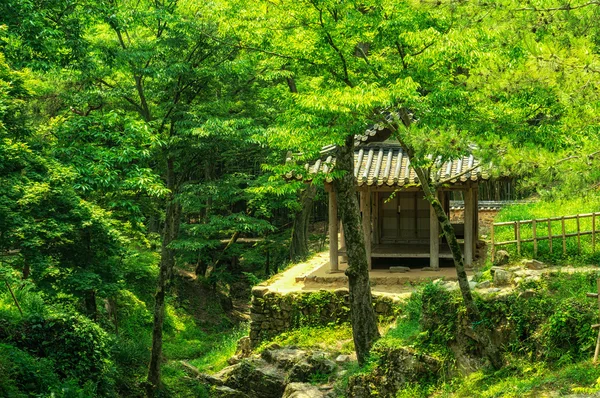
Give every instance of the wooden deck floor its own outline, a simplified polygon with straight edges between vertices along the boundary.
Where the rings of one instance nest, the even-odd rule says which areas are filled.
[[[374,258],[429,258],[429,251],[430,249],[428,244],[380,244],[373,247],[371,255]],[[452,258],[451,252],[447,244],[443,243],[440,246],[439,258]],[[464,245],[461,243],[461,249],[464,250]]]

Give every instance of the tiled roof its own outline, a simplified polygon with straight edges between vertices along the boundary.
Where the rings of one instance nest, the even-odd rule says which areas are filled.
[[[373,143],[357,147],[354,153],[354,175],[357,180],[358,186],[384,186],[400,186],[418,183],[418,179],[410,164],[408,157],[399,145],[384,143]],[[479,167],[479,162],[471,155],[461,158],[446,162],[439,168],[439,180],[447,180],[451,183],[460,183],[468,181],[478,181],[488,179],[488,174]],[[335,165],[334,146],[324,147],[322,153],[322,158],[311,164],[307,164],[305,168],[309,175],[321,172],[327,174]],[[306,176],[287,174],[287,178],[302,179]]]

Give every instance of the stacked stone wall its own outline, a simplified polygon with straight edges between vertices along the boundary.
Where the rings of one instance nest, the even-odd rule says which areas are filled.
[[[252,289],[250,336],[252,346],[256,347],[262,341],[276,336],[284,332],[306,326],[324,326],[347,323],[350,321],[349,289],[324,290],[308,292],[279,293],[270,290],[266,287],[259,286]],[[397,316],[399,309],[399,301],[386,296],[373,295],[373,306],[380,321],[390,321]]]

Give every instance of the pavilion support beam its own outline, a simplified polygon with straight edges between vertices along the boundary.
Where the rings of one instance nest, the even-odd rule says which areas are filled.
[[[367,257],[368,266],[370,271],[372,268],[372,257],[371,259],[372,247],[371,245],[372,241],[371,214],[371,197],[372,193],[369,191],[361,192],[361,205],[363,216],[362,223],[363,221],[363,227],[365,246]]]
[[[474,233],[474,228],[473,228],[475,212],[473,196],[473,190],[470,186],[464,193],[464,261],[466,267],[472,267],[473,263],[473,255],[474,241],[473,237]]]
[[[337,200],[335,191],[332,189],[329,193],[328,226],[329,224],[329,239],[330,241],[329,252],[330,272],[338,272],[339,268],[338,259],[338,217]]]
[[[438,219],[434,209],[430,204],[430,268],[435,269],[439,269],[439,259],[440,241],[439,237],[440,233],[440,227]],[[438,192],[438,199],[440,198],[440,194]]]
[[[339,251],[339,255],[341,258],[342,262],[347,262],[347,251],[344,233],[343,224],[342,220],[340,218],[339,225],[339,245],[340,249]]]
[[[474,211],[473,232],[474,236],[473,243],[473,253],[477,253],[477,243],[480,237],[479,234],[479,204],[478,206],[479,198],[479,189],[478,185],[474,185],[473,190]]]

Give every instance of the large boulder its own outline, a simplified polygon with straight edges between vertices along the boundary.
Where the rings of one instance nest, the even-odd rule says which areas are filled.
[[[222,384],[235,390],[242,391],[251,397],[270,398],[280,398],[284,392],[285,384],[285,375],[276,368],[259,359],[260,360],[243,360],[237,364],[224,369],[214,376],[222,380]]]
[[[511,272],[501,269],[492,269],[493,280],[493,284],[496,286],[503,286],[510,285],[512,281],[513,275]]]
[[[298,383],[294,382],[287,385],[282,398],[321,398],[325,395],[316,387],[310,384],[304,383]]]
[[[504,250],[499,250],[499,251],[495,253],[494,262],[494,266],[502,266],[507,265],[510,261],[510,256],[508,252]]]
[[[387,347],[379,350],[378,353],[380,355],[377,367],[370,373],[357,375],[350,378],[348,388],[348,396],[356,398],[371,397],[375,395],[382,397],[395,397],[397,391],[407,384],[435,378],[441,367],[440,361],[430,356],[418,353],[413,349],[406,347]]]

